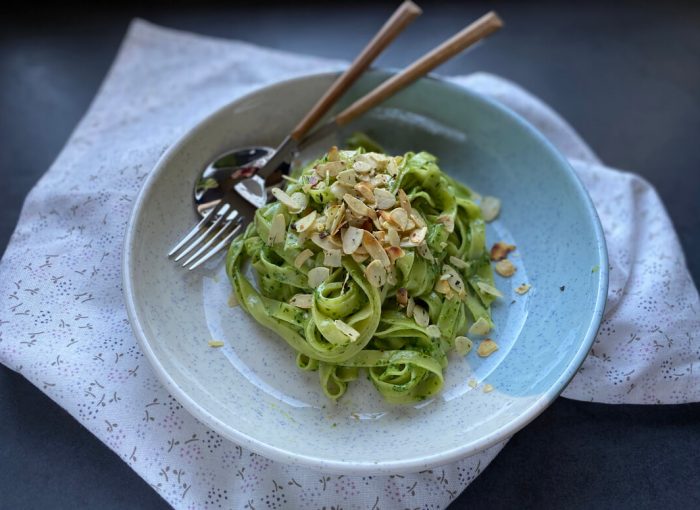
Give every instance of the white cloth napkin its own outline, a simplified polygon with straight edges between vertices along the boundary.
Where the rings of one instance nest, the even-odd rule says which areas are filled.
[[[176,508],[321,508],[386,508],[445,507],[485,468],[503,444],[449,466],[406,476],[333,476],[275,463],[239,447],[206,428],[183,410],[156,379],[131,334],[121,296],[120,261],[125,224],[140,183],[166,147],[204,116],[246,92],[272,82],[304,74],[342,68],[343,63],[259,48],[245,43],[219,40],[173,31],[136,21],[131,27],[114,64],[91,107],[53,165],[28,196],[16,230],[0,265],[0,361],[23,375],[65,409],[105,443]],[[672,403],[700,400],[700,370],[692,370],[700,355],[700,304],[671,223],[655,191],[640,177],[605,168],[565,122],[544,104],[512,84],[492,76],[478,74],[454,80],[502,102],[534,123],[570,159],[592,196],[606,232],[611,265],[609,300],[605,319],[591,354],[565,393],[567,397],[601,402]]]

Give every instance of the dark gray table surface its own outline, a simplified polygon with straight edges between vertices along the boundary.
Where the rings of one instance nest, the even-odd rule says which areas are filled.
[[[512,79],[544,99],[572,124],[607,164],[639,173],[655,184],[676,226],[696,284],[700,277],[700,2],[547,2],[421,2],[426,12],[380,61],[380,65],[401,66],[489,8],[498,8],[508,27],[482,47],[441,67],[443,74],[464,74],[482,69]],[[144,4],[122,3],[120,7],[41,9],[34,3],[23,11],[0,15],[0,177],[5,184],[0,209],[0,247],[4,247],[13,229],[26,193],[52,162],[93,97],[118,48],[130,19],[136,15],[160,24],[304,53],[350,59],[393,7],[379,2],[266,5],[263,1],[238,6],[180,2]],[[700,508],[700,405],[641,406],[582,403],[560,398],[531,424],[515,436],[482,475],[456,500],[452,508]],[[0,508],[163,508],[168,507],[144,481],[66,413],[16,373],[0,366]]]

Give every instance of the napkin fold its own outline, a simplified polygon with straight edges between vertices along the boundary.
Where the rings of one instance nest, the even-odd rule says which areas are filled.
[[[233,444],[193,419],[158,382],[132,336],[121,295],[121,249],[126,223],[141,182],[166,148],[203,117],[237,97],[269,83],[310,73],[343,69],[344,62],[303,56],[160,28],[139,20],[132,24],[115,61],[96,98],[53,165],[28,195],[18,224],[0,264],[0,362],[22,374],[94,433],[175,508],[250,508],[319,507],[367,508],[446,507],[489,463],[505,443],[448,466],[409,475],[379,476],[336,476],[276,463]],[[555,112],[516,85],[482,73],[453,79],[459,84],[498,100],[530,121],[569,158],[592,197],[606,233],[610,263],[610,288],[604,321],[591,353],[563,395],[574,399],[621,403],[674,403],[700,400],[700,382],[693,366],[700,358],[700,304],[673,227],[654,189],[640,177],[604,167],[592,151]]]

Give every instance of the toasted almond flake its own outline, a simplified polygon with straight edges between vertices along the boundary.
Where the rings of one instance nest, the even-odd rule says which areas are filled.
[[[342,200],[344,195],[347,193],[350,188],[344,185],[340,181],[335,181],[330,187],[330,191],[337,200]]]
[[[476,380],[472,379],[470,379],[467,384],[468,384],[468,386],[472,388],[476,388],[478,386],[478,382]]]
[[[404,250],[399,247],[391,246],[385,250],[390,260],[391,264],[394,264],[397,259],[405,255],[405,254]]]
[[[319,176],[325,178],[326,176],[333,177],[337,176],[339,172],[343,170],[346,167],[342,161],[329,161],[331,162],[323,163],[317,165],[316,170]]]
[[[397,229],[402,231],[407,229],[408,223],[408,213],[402,208],[394,208],[389,214],[389,218],[392,224],[399,228]]]
[[[413,317],[415,321],[418,325],[423,327],[427,327],[429,323],[429,315],[427,311],[420,305],[416,304],[413,310]]]
[[[392,158],[387,162],[386,169],[387,173],[393,177],[397,176],[399,172],[399,169],[397,164],[394,158]]]
[[[457,336],[455,339],[455,350],[459,355],[464,356],[470,352],[473,346],[473,342],[468,337],[464,336]]]
[[[368,259],[370,255],[366,254],[361,254],[356,252],[351,255],[354,261],[358,263],[362,263]]]
[[[378,230],[373,232],[374,237],[382,244],[386,243],[386,238],[385,240],[386,235],[385,231],[381,230]]]
[[[427,227],[423,227],[417,229],[412,232],[409,236],[410,241],[414,243],[419,244],[424,241],[425,238],[427,233]]]
[[[488,334],[491,328],[490,324],[484,317],[479,317],[475,323],[469,328],[468,333],[470,335],[482,336]]]
[[[386,237],[391,246],[395,247],[399,247],[401,242],[400,235],[399,237],[398,233],[395,228],[391,227],[387,228],[387,233]]]
[[[486,357],[495,352],[499,348],[496,342],[489,338],[481,341],[477,349],[477,352],[480,357]]]
[[[293,203],[296,204],[296,208],[291,208],[290,212],[297,214],[303,211],[307,207],[308,203],[308,198],[306,194],[302,192],[295,192],[290,197]]]
[[[417,227],[426,227],[427,225],[426,221],[425,220],[420,213],[416,210],[412,210],[410,217]]]
[[[340,157],[340,155],[337,146],[332,146],[328,152],[327,156],[327,160],[330,161],[339,161]]]
[[[408,293],[406,288],[402,287],[396,290],[396,298],[397,302],[400,306],[405,307],[408,303]]]
[[[417,246],[417,250],[419,255],[427,260],[431,263],[435,261],[435,260],[430,250],[425,242],[423,242]]]
[[[294,226],[295,230],[299,233],[304,232],[310,228],[314,223],[316,219],[317,215],[317,211],[313,211],[295,222]]]
[[[324,265],[330,267],[340,267],[342,258],[341,250],[337,249],[332,250],[328,250],[324,251]]]
[[[484,282],[477,282],[477,287],[483,292],[490,295],[497,297],[502,297],[502,295],[500,291],[491,285]]]
[[[384,267],[388,267],[390,264],[390,260],[387,254],[381,245],[377,240],[370,232],[364,231],[363,234],[362,246],[366,249],[371,258],[380,262]]]
[[[322,233],[314,233],[311,237],[311,241],[323,250],[328,251],[333,250],[338,248],[333,242],[331,236],[323,236]]]
[[[345,334],[349,338],[350,342],[355,342],[360,337],[360,333],[352,327],[339,319],[335,319],[334,323],[338,330]]]
[[[459,258],[454,256],[450,256],[449,259],[450,263],[455,267],[461,269],[469,269],[471,265],[467,262]]]
[[[516,272],[516,268],[511,261],[507,259],[499,260],[495,265],[495,271],[499,274],[504,277],[510,277]]]
[[[386,283],[387,273],[385,266],[378,260],[373,260],[366,268],[364,272],[367,279],[372,286],[376,287],[380,287]]]
[[[485,222],[489,222],[494,220],[498,215],[500,211],[501,205],[501,201],[497,198],[490,196],[484,196],[481,201],[480,206],[482,212],[482,216]]]
[[[289,196],[286,192],[279,188],[273,188],[271,191],[272,195],[281,203],[287,207],[290,212],[295,214],[299,212],[305,208],[307,199],[305,194],[300,192],[293,194],[296,195],[294,198]],[[303,197],[304,203],[301,203]]]
[[[395,286],[398,282],[397,272],[394,266],[391,267],[387,268],[387,283],[391,286]]]
[[[384,210],[389,209],[396,204],[396,199],[392,193],[382,188],[374,189],[374,195],[376,202],[376,208]]]
[[[297,255],[294,261],[294,266],[297,268],[301,268],[308,259],[312,256],[313,256],[313,252],[309,249],[305,249]]]
[[[330,274],[330,271],[328,267],[315,267],[309,271],[308,275],[308,284],[310,288],[315,288],[327,279]]]
[[[228,301],[228,306],[232,308],[233,308],[239,305],[239,303],[236,297],[235,293],[232,292],[229,296]]]
[[[465,286],[463,281],[457,270],[450,266],[444,263],[443,268],[443,273],[448,275],[447,280],[452,290],[461,295],[465,295]]]
[[[209,342],[208,340],[208,345],[213,348],[217,348],[222,347],[225,345],[223,341],[215,340],[210,340]]]
[[[343,252],[347,254],[354,254],[360,246],[362,242],[363,236],[363,230],[357,228],[352,226],[350,226],[341,231],[341,235],[343,247]]]
[[[286,235],[286,223],[284,215],[279,213],[275,215],[271,223],[270,229],[268,235],[268,245],[273,245],[283,243],[285,239]]]
[[[447,280],[439,279],[435,286],[435,291],[442,294],[450,294],[452,291],[449,284]]]
[[[367,203],[375,203],[375,196],[372,188],[369,183],[363,182],[358,182],[354,187],[355,190],[359,192]]]
[[[414,299],[411,297],[409,297],[408,302],[406,309],[406,314],[408,318],[414,317],[413,316],[416,304],[415,303]]]
[[[485,384],[483,387],[483,392],[485,393],[489,393],[493,391],[494,389],[494,387],[490,384]]]
[[[404,209],[409,217],[412,213],[412,209],[410,201],[407,196],[403,189],[399,189],[397,194],[398,196],[400,205]]]
[[[520,295],[522,295],[526,293],[530,290],[531,286],[530,284],[524,283],[523,283],[515,289],[515,292],[519,294]]]
[[[367,161],[362,158],[358,157],[358,160],[354,161],[353,168],[359,173],[368,173],[374,168],[373,164]]]
[[[371,213],[371,209],[367,205],[357,198],[347,193],[342,197],[349,209],[359,216],[369,216]]]
[[[442,224],[444,225],[446,230],[450,233],[454,232],[454,219],[452,216],[446,215],[442,215],[437,218],[437,222]]]
[[[346,209],[345,203],[342,203],[336,213],[330,228],[331,235],[335,236],[341,228],[345,225],[346,221],[345,217],[346,217],[345,213]]]
[[[370,178],[370,184],[375,188],[382,188],[387,186],[389,182],[390,178],[387,174],[382,173],[374,176]]]
[[[436,325],[432,324],[434,325],[429,325],[426,329],[427,334],[432,338],[440,338],[441,334],[440,328]]]
[[[290,299],[289,304],[290,304],[299,308],[308,309],[312,307],[313,298],[313,294],[296,294]]]
[[[346,186],[353,187],[357,182],[355,169],[348,169],[341,172],[336,176],[336,180],[342,184]]]
[[[494,243],[490,251],[490,256],[491,260],[496,261],[502,260],[508,256],[508,254],[516,249],[516,245],[509,244],[502,241]]]

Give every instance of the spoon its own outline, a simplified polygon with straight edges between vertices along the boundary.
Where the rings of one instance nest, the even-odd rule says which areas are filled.
[[[405,0],[385,23],[350,65],[337,79],[296,126],[285,140],[287,149],[298,150],[299,143],[313,126],[317,123],[362,74],[377,57],[422,11],[416,4],[409,0]],[[212,163],[206,167],[195,184],[194,195],[195,206],[199,214],[203,215],[224,196],[226,190],[223,186],[231,186],[231,182],[253,177],[257,170],[264,166],[278,154],[281,150],[263,146],[253,146],[233,149],[220,156]],[[264,204],[264,200],[255,196],[264,192],[259,190],[264,186],[259,179],[249,180],[238,191],[257,207]],[[289,170],[289,165],[277,160],[274,167],[265,177],[275,176],[278,182]],[[250,192],[246,193],[247,188],[251,188]]]

